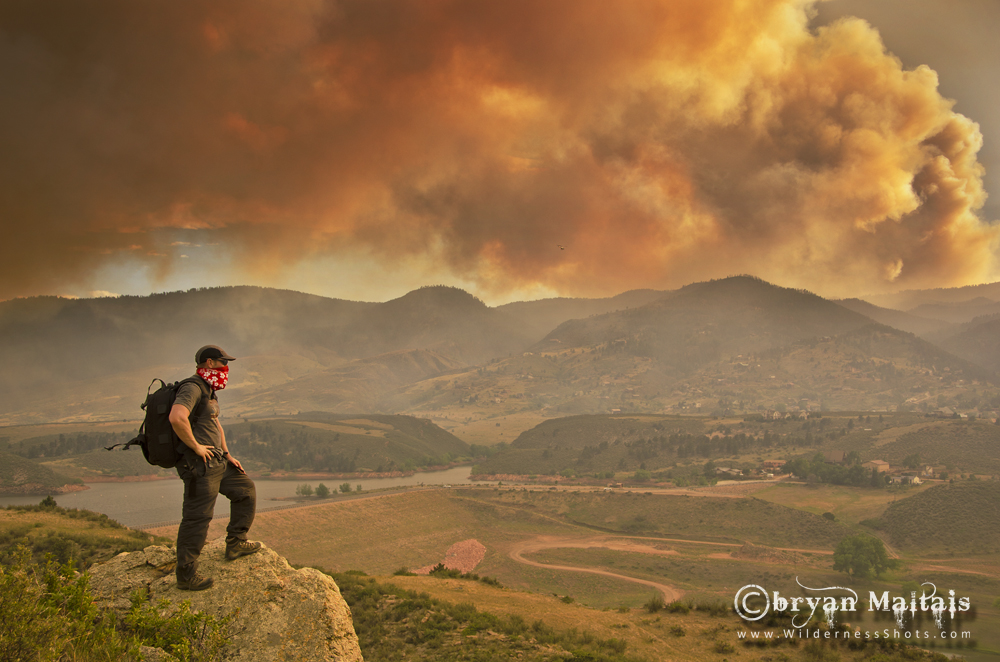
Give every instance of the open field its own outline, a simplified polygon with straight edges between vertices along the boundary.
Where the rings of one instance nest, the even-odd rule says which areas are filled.
[[[832,512],[838,520],[850,525],[855,525],[863,520],[879,517],[891,503],[918,493],[935,483],[928,483],[918,486],[908,487],[902,490],[870,489],[831,485],[807,485],[803,483],[782,482],[774,484],[753,494],[760,499],[820,515],[826,512]]]
[[[515,411],[492,412],[476,409],[449,412],[445,414],[437,411],[414,411],[414,415],[428,418],[439,426],[457,436],[469,444],[491,446],[501,442],[510,443],[520,435],[551,418],[534,411],[519,412]]]

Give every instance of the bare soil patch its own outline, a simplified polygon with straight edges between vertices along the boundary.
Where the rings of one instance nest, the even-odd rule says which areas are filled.
[[[448,569],[468,573],[476,568],[485,556],[486,547],[473,538],[453,544],[446,552],[444,559],[441,563]],[[425,566],[412,571],[416,574],[421,575],[429,574],[437,564]]]

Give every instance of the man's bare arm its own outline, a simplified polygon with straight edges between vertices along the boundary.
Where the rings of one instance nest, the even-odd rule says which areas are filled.
[[[220,433],[221,444],[221,448],[227,461],[234,465],[241,473],[246,473],[239,461],[229,453],[225,436],[225,433],[220,421],[216,418],[216,422]]]
[[[190,412],[184,405],[174,404],[169,414],[169,422],[177,435],[184,444],[190,448],[206,463],[211,455],[211,451],[209,447],[198,443],[193,434],[189,419]]]

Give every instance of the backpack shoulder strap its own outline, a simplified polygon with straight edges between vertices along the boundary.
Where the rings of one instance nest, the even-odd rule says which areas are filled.
[[[189,419],[196,420],[202,415],[208,403],[212,396],[211,388],[198,375],[184,379],[177,383],[177,389],[184,383],[193,383],[197,385],[201,394],[201,398],[192,410]]]

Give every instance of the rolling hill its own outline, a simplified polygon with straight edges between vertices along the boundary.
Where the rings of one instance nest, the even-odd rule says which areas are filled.
[[[928,339],[929,334],[945,334],[954,333],[959,327],[953,323],[938,319],[934,319],[874,305],[860,299],[853,298],[836,301],[838,304],[853,311],[864,315],[879,323]]]
[[[890,535],[892,544],[907,550],[959,551],[963,554],[984,554],[1000,552],[1000,530],[996,525],[1000,512],[1000,481],[962,481],[939,485],[891,504],[879,519],[880,526]]]
[[[668,292],[653,290],[632,290],[613,297],[597,299],[565,298],[555,298],[521,302],[515,302],[499,306],[497,309],[515,317],[523,324],[524,328],[537,336],[535,340],[541,340],[551,331],[562,323],[572,319],[579,319],[645,305],[665,296]]]
[[[429,421],[406,416],[342,416],[311,412],[299,416],[273,419],[261,419],[227,425],[227,438],[234,451],[263,471],[285,471],[338,473],[405,471],[447,464],[455,459],[472,457],[469,445]]]
[[[958,356],[977,363],[985,368],[995,371],[1000,371],[1000,315],[994,315],[979,317],[964,325],[958,331],[946,336],[934,338],[941,347]]]
[[[778,287],[750,276],[692,284],[672,292],[636,291],[605,299],[552,299],[491,308],[467,293],[451,287],[426,287],[386,303],[360,303],[255,287],[215,288],[142,297],[83,300],[40,298],[0,302],[0,424],[137,419],[144,391],[154,377],[170,381],[191,375],[190,355],[200,344],[220,344],[239,358],[222,402],[225,415],[274,416],[303,411],[401,413],[456,420],[482,419],[515,412],[533,412],[544,417],[629,411],[656,413],[755,411],[785,406],[836,409],[890,409],[952,398],[975,381],[987,384],[993,379],[989,327],[983,326],[980,344],[963,335],[948,346],[968,363],[907,333],[875,322],[864,311],[900,326],[923,324],[918,318],[856,302],[841,305],[807,292]]]

